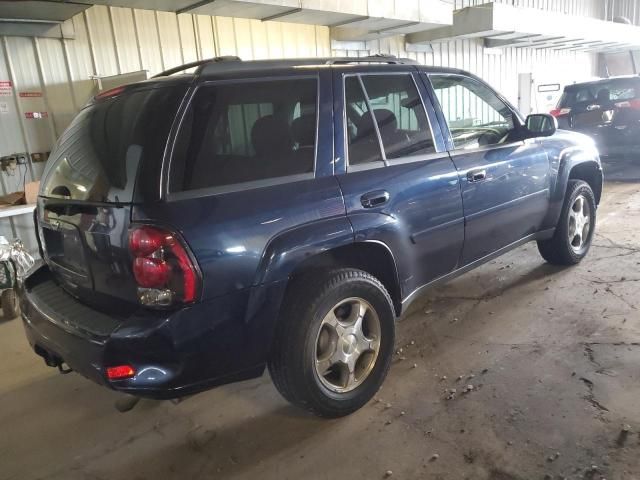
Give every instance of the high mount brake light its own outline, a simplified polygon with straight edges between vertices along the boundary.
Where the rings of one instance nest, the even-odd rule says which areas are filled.
[[[133,257],[133,272],[138,287],[140,303],[151,306],[167,306],[174,303],[189,303],[196,300],[200,282],[198,270],[182,243],[175,233],[155,226],[141,225],[131,230],[129,236],[129,249]]]
[[[124,92],[125,88],[124,86],[119,86],[121,87],[117,87],[101,92],[94,96],[95,101],[96,100],[100,100],[117,96]]]

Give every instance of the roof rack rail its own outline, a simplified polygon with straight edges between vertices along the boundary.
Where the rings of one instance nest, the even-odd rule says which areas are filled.
[[[195,61],[163,71],[150,78],[155,78],[167,76],[196,67],[202,67],[208,64],[213,63],[223,62],[230,61],[242,61],[240,57],[234,56],[222,56],[218,57],[214,57],[206,59]]]
[[[393,55],[376,54],[362,57],[338,57],[330,59],[326,61],[327,65],[341,64],[356,63],[382,63],[404,65],[414,65],[419,63],[413,59],[405,58],[399,58]]]

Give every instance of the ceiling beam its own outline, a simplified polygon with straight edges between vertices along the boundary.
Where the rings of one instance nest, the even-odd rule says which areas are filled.
[[[283,12],[271,15],[260,19],[262,23],[263,22],[269,21],[281,18],[290,15],[301,12],[304,9],[300,8],[293,8],[293,9]]]

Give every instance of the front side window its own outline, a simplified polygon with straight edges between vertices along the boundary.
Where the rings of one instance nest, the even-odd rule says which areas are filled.
[[[350,166],[372,162],[382,162],[380,143],[384,151],[384,157],[389,160],[409,156],[435,152],[435,148],[425,109],[414,82],[410,74],[394,74],[390,75],[375,75],[349,76],[345,78],[345,91],[349,161]]]
[[[317,117],[317,80],[306,78],[268,81],[245,82],[232,84],[204,85],[198,89],[185,116],[177,141],[173,161],[170,191],[180,191],[223,186],[314,172]]]
[[[514,115],[510,108],[487,86],[470,78],[457,75],[431,75],[430,79],[450,131],[456,149],[467,149],[504,143],[508,140],[509,134],[515,127]]]

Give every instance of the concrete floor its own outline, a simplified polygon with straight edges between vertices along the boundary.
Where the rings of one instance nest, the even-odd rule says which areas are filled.
[[[640,183],[607,183],[598,221],[598,233],[588,259],[575,268],[561,269],[544,264],[532,243],[421,297],[398,323],[398,352],[389,376],[376,400],[346,419],[327,421],[310,417],[285,404],[267,378],[221,388],[192,397],[178,405],[143,400],[134,411],[121,415],[112,407],[117,395],[74,374],[62,376],[46,366],[28,349],[19,320],[0,322],[0,480],[57,479],[114,479],[203,478],[290,479],[307,478],[384,478],[390,470],[393,479],[541,479],[545,478],[640,479],[640,241]],[[640,167],[613,165],[611,178],[640,177]],[[632,427],[627,435],[621,431],[623,423]],[[469,393],[461,393],[468,384],[474,387]],[[448,400],[452,388],[458,391]]]

